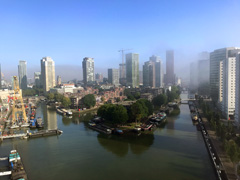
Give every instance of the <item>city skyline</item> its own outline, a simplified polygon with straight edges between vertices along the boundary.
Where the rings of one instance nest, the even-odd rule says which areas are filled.
[[[81,67],[81,58],[89,56],[95,58],[95,66],[106,70],[103,73],[107,74],[107,68],[117,68],[121,62],[121,54],[117,51],[122,48],[133,48],[132,53],[139,53],[139,63],[141,67],[151,54],[160,56],[165,67],[165,51],[169,49],[173,49],[175,54],[176,74],[185,70],[189,61],[193,61],[199,52],[206,51],[211,52],[215,49],[223,47],[239,46],[238,30],[239,24],[239,19],[237,14],[240,1],[220,2],[215,0],[210,2],[208,1],[194,2],[190,1],[181,2],[177,1],[149,1],[147,4],[142,1],[125,1],[113,2],[101,1],[83,2],[71,1],[67,3],[63,1],[41,1],[37,2],[25,1],[21,2],[15,1],[7,2],[9,1],[0,2],[0,25],[5,28],[0,29],[0,39],[5,43],[0,44],[0,61],[2,65],[2,72],[7,75],[15,75],[11,71],[11,64],[16,64],[21,59],[28,61],[28,68],[39,72],[38,61],[42,56],[51,56],[59,66],[65,66],[66,64],[72,67],[77,66]],[[43,15],[42,10],[52,11]],[[129,8],[134,6],[138,7],[132,11]],[[91,14],[85,12],[91,8]],[[38,28],[46,26],[50,28]],[[28,75],[33,76],[33,72]]]

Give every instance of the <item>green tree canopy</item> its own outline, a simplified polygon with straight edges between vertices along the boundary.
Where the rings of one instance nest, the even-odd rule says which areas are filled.
[[[143,103],[139,102],[134,102],[136,103],[132,104],[131,109],[131,117],[135,120],[136,124],[138,122],[142,119],[148,116],[148,109]]]
[[[63,100],[63,96],[64,97],[62,94],[56,93],[55,92],[54,97],[55,101],[60,102],[64,101]]]
[[[84,105],[88,108],[94,107],[96,103],[96,100],[94,95],[93,94],[89,94],[83,97],[83,101]]]
[[[139,102],[146,106],[148,110],[148,114],[147,112],[148,116],[153,114],[153,106],[151,102],[146,99],[140,99],[136,102]]]
[[[161,94],[153,98],[152,102],[154,106],[159,107],[160,107],[165,104],[167,103],[167,96],[165,94]]]
[[[112,123],[113,124],[123,124],[127,122],[128,120],[128,116],[126,108],[125,109],[122,105],[106,104],[105,104],[98,109],[97,114],[106,120]]]
[[[62,105],[65,107],[69,107],[71,104],[71,100],[67,97],[63,97],[62,100]]]
[[[49,93],[48,92],[47,97],[49,100],[53,100],[54,98],[54,94],[53,93]]]

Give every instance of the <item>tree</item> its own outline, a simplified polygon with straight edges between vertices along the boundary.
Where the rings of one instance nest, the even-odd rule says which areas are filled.
[[[63,97],[62,100],[62,105],[65,107],[69,107],[71,104],[71,100],[67,97]]]
[[[118,96],[116,99],[116,102],[120,102],[120,98]]]
[[[106,104],[99,108],[97,112],[98,116],[102,117],[103,118],[107,121],[108,121],[113,124],[123,124],[127,122],[128,120],[128,116],[126,108],[125,109],[122,105]]]
[[[121,105],[114,105],[112,111],[112,117],[111,122],[114,124],[123,124],[127,122],[128,120],[128,116],[126,108],[125,108]]]
[[[233,140],[230,140],[228,143],[228,145],[229,147],[227,152],[230,157],[231,161],[233,162],[237,162],[238,160],[238,156],[239,156],[238,152],[238,148],[236,144]]]
[[[55,92],[54,97],[55,101],[58,102],[62,102],[63,101],[63,97],[64,97],[62,94],[56,93]]]
[[[105,99],[102,95],[101,100],[103,103],[105,100]]]
[[[49,100],[53,100],[54,98],[54,94],[53,93],[49,93],[48,92],[47,97]]]
[[[155,107],[160,107],[165,104],[167,103],[167,96],[165,94],[161,94],[159,95],[154,98],[153,98],[152,102]]]
[[[148,113],[148,116],[153,114],[153,106],[151,102],[146,99],[140,99],[136,102],[139,102],[143,104],[147,107],[148,111],[147,115]]]
[[[131,109],[131,115],[133,119],[134,119],[136,123],[140,121],[142,119],[148,116],[148,111],[147,107],[143,104],[139,102],[135,102],[137,103],[132,104]]]
[[[83,97],[83,101],[84,105],[88,108],[94,107],[96,103],[96,100],[94,95],[93,94],[89,94]]]

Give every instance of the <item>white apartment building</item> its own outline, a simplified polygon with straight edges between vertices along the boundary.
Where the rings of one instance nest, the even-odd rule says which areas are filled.
[[[230,57],[222,61],[223,68],[222,74],[223,78],[222,85],[222,111],[223,115],[227,118],[229,118],[229,116],[233,116],[235,112],[235,87],[236,69],[235,71],[236,65],[236,57]],[[221,84],[221,80],[220,79],[220,84]],[[220,85],[220,90],[221,88],[221,86]],[[221,67],[221,62],[220,65]]]
[[[89,57],[85,57],[82,62],[83,74],[83,81],[86,86],[89,83],[91,83],[95,81],[94,70],[94,59]]]
[[[56,83],[55,82],[55,62],[50,58],[52,57],[45,57],[41,59],[41,83],[43,86],[44,93],[48,92],[50,89],[51,88],[55,87]]]
[[[223,61],[220,61],[219,64],[219,97],[218,101],[221,105],[221,111],[223,108],[222,107],[223,93]]]
[[[238,53],[236,57],[236,71],[235,86],[235,120],[236,124],[240,124],[240,53]]]
[[[238,47],[226,47],[228,48],[217,49],[210,53],[210,91],[212,99],[216,102],[219,101],[220,96],[219,93],[219,83],[220,81],[219,76],[219,72],[220,68],[219,67],[220,63],[218,62],[226,60],[228,58],[232,57],[236,57],[236,53],[240,51],[240,48]]]

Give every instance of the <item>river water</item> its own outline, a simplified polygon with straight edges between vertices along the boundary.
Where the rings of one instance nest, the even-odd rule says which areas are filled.
[[[111,135],[107,136],[94,131],[87,127],[88,121],[92,118],[92,114],[79,115],[75,116],[71,119],[63,117],[54,111],[47,109],[46,105],[42,104],[37,108],[37,116],[43,117],[45,124],[45,129],[51,129],[58,128],[63,130],[63,134],[59,136],[55,136],[25,140],[13,139],[15,140],[5,140],[0,146],[0,156],[8,155],[10,150],[14,147],[18,150],[22,158],[27,173],[30,180],[73,180],[78,179],[87,180],[95,180],[99,179],[110,180],[144,180],[148,179],[157,180],[159,179],[168,180],[182,179],[187,180],[212,180],[216,179],[201,133],[196,129],[191,120],[188,105],[180,105],[180,114],[172,117],[168,117],[166,125],[151,132],[137,136],[132,136],[128,137]]]

